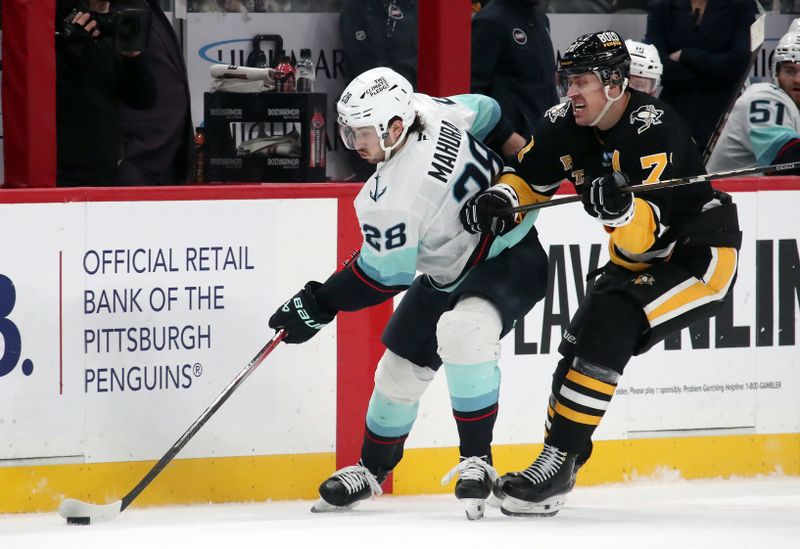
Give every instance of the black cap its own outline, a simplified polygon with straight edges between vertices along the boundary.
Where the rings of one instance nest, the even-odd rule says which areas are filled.
[[[304,48],[300,50],[300,54],[301,58],[306,57],[310,58],[311,56],[311,49],[309,48]]]

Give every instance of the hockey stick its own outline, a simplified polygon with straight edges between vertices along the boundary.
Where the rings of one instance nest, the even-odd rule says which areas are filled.
[[[725,109],[720,116],[704,150],[702,159],[704,165],[706,165],[717,143],[736,101],[740,95],[740,92],[748,79],[753,66],[762,48],[765,36],[765,20],[766,16],[763,14],[750,26],[750,44],[751,54],[747,68],[743,73],[736,86],[732,91]]]
[[[66,519],[68,524],[89,524],[96,521],[109,520],[114,518],[128,507],[134,500],[156,477],[232,394],[239,386],[261,363],[284,338],[287,333],[283,330],[279,330],[248,364],[225,388],[177,441],[169,449],[129,493],[120,500],[106,505],[97,505],[74,499],[64,499],[61,503],[58,510],[59,514]]]
[[[800,161],[759,167],[744,168],[735,170],[723,171],[681,178],[677,178],[655,183],[623,187],[618,190],[625,193],[642,193],[667,188],[728,178],[763,173],[787,171],[800,168]],[[579,202],[583,199],[580,194],[551,200],[543,202],[498,210],[495,215],[503,215],[524,212],[571,203]]]

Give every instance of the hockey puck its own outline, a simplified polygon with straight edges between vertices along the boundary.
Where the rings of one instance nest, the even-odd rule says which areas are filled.
[[[90,523],[90,517],[67,517],[66,522],[68,523],[66,524],[83,525],[89,525]]]

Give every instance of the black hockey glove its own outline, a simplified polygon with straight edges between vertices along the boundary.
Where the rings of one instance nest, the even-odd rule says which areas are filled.
[[[622,187],[629,186],[629,180],[623,172],[614,172],[595,179],[588,184],[584,183],[582,191],[582,202],[587,213],[607,226],[615,227],[627,224],[634,214],[633,193],[624,193],[618,190]]]
[[[460,213],[460,218],[464,229],[473,234],[482,233],[490,233],[497,236],[505,234],[515,228],[521,216],[517,213],[498,214],[501,210],[520,206],[516,191],[511,187],[503,183],[493,186],[472,196],[465,204]]]
[[[315,281],[309,281],[300,291],[291,298],[272,315],[269,320],[269,327],[277,330],[282,328],[286,330],[287,334],[283,341],[287,343],[297,344],[306,342],[310,339],[325,325],[334,319],[335,313],[330,313],[322,310],[317,302],[315,292],[322,284]]]

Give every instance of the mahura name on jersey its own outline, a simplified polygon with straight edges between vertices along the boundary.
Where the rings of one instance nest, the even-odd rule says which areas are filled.
[[[435,149],[431,163],[431,169],[427,174],[447,185],[449,176],[452,172],[455,166],[461,142],[462,136],[461,132],[454,124],[443,118],[439,134],[436,142]]]

